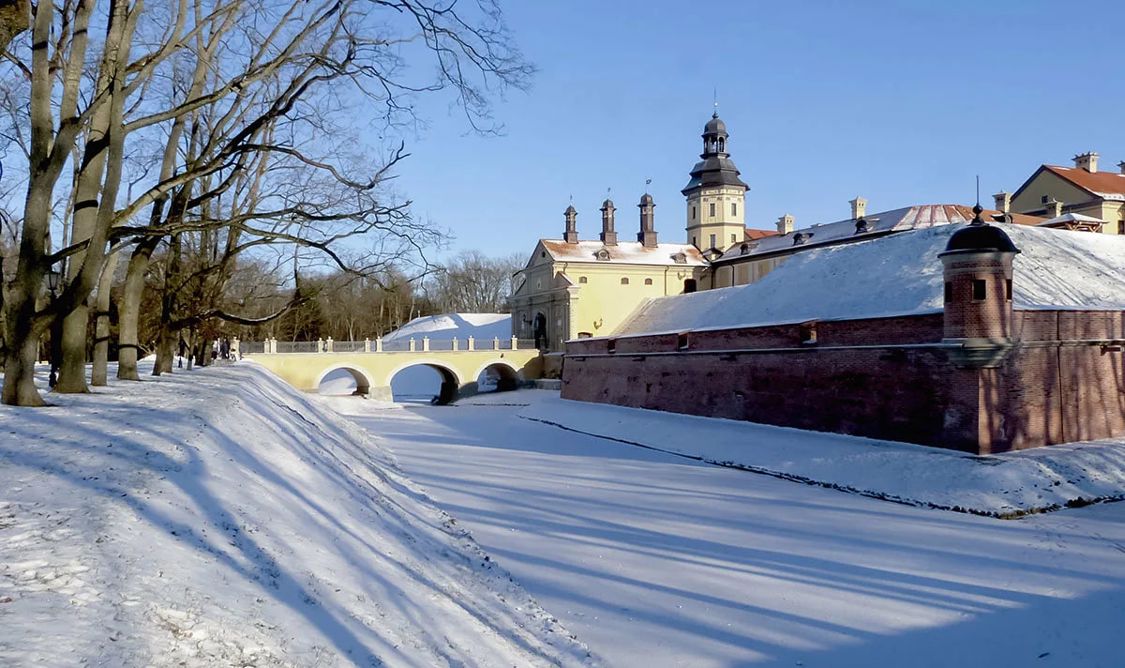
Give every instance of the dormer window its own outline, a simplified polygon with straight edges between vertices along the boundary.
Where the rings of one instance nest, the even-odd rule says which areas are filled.
[[[608,250],[603,248],[597,251],[595,255],[596,260],[601,261],[607,261],[611,258]]]
[[[687,260],[686,256],[683,252],[679,252],[672,255],[673,262],[677,264],[686,264]]]
[[[798,232],[794,234],[793,241],[794,246],[798,245],[802,245],[806,243],[815,233],[809,232]]]
[[[855,225],[855,234],[861,234],[866,233],[871,231],[869,222],[866,218],[860,217],[862,218],[857,219]]]

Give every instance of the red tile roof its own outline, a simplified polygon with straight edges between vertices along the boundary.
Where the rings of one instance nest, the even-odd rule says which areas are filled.
[[[776,231],[770,230],[764,230],[752,228],[745,228],[745,240],[751,241],[773,236],[780,234]]]

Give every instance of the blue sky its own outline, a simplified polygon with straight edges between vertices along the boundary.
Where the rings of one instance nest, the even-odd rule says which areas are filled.
[[[618,207],[617,229],[630,235],[637,227],[637,202],[649,177],[662,241],[684,241],[684,199],[679,193],[700,150],[700,133],[711,112],[713,89],[731,134],[731,154],[749,185],[747,225],[769,229],[783,212],[796,215],[798,227],[845,218],[851,197],[866,196],[871,212],[924,203],[972,203],[975,175],[979,173],[984,204],[1000,189],[1015,190],[1040,163],[1068,164],[1075,153],[1096,149],[1106,170],[1125,158],[1125,49],[1121,41],[1125,3],[1008,1],[876,2],[507,1],[502,4],[517,43],[539,70],[529,93],[514,92],[496,103],[495,115],[505,126],[504,136],[476,137],[446,100],[424,99],[418,109],[427,124],[406,141],[413,156],[400,169],[396,187],[413,200],[415,213],[453,231],[450,251],[476,248],[491,254],[530,251],[537,238],[561,236],[564,210],[573,194],[582,238],[596,237],[600,224],[599,206],[609,188]]]

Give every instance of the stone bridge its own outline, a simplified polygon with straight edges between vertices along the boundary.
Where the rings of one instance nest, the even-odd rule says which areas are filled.
[[[409,367],[424,366],[437,370],[442,379],[440,391],[434,403],[446,404],[478,392],[478,380],[483,375],[495,382],[496,390],[510,390],[541,377],[542,364],[539,352],[530,341],[492,339],[482,345],[471,338],[463,339],[433,340],[423,337],[386,344],[380,339],[357,342],[335,342],[331,340],[293,343],[270,340],[263,342],[232,342],[234,354],[262,365],[299,390],[316,392],[324,378],[333,371],[344,370],[352,376],[356,385],[356,393],[383,400],[392,400],[391,382],[395,375]]]

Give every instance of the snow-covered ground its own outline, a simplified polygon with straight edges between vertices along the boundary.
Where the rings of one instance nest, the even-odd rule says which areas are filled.
[[[0,408],[0,666],[333,666],[340,665],[447,666],[584,665],[592,662],[585,649],[461,528],[398,470],[392,456],[362,431],[251,364],[178,373],[139,383],[116,383],[91,395],[50,396],[56,407],[37,409]]]
[[[490,341],[494,338],[505,340],[512,336],[511,321],[511,314],[475,313],[454,313],[420,317],[412,320],[396,330],[383,336],[384,343],[407,340],[412,337],[418,339],[425,336],[441,340],[457,338],[462,339],[471,336],[480,341]]]
[[[1125,438],[1061,445],[990,456],[978,456],[916,445],[722,419],[699,417],[610,405],[568,401],[551,395],[538,399],[521,412],[520,416],[584,433],[637,444],[714,463],[908,503],[1000,516],[1055,510],[1062,506],[1125,498]]]
[[[1116,667],[1123,664],[1119,632],[1125,613],[1125,503],[1110,503],[1004,520],[910,506],[704,463],[519,418],[521,411],[588,427],[614,421],[595,405],[550,400],[551,392],[524,391],[477,398],[448,407],[385,408],[359,399],[331,398],[396,453],[402,466],[542,603],[612,666],[801,666]],[[671,415],[665,420],[634,424],[634,440],[659,442],[669,431],[697,442],[717,437],[695,418]],[[757,433],[756,438],[788,447],[801,446],[799,433],[774,430]],[[808,442],[793,453],[795,459],[814,454],[819,435],[805,434]],[[738,433],[742,423],[714,421],[716,430]]]

